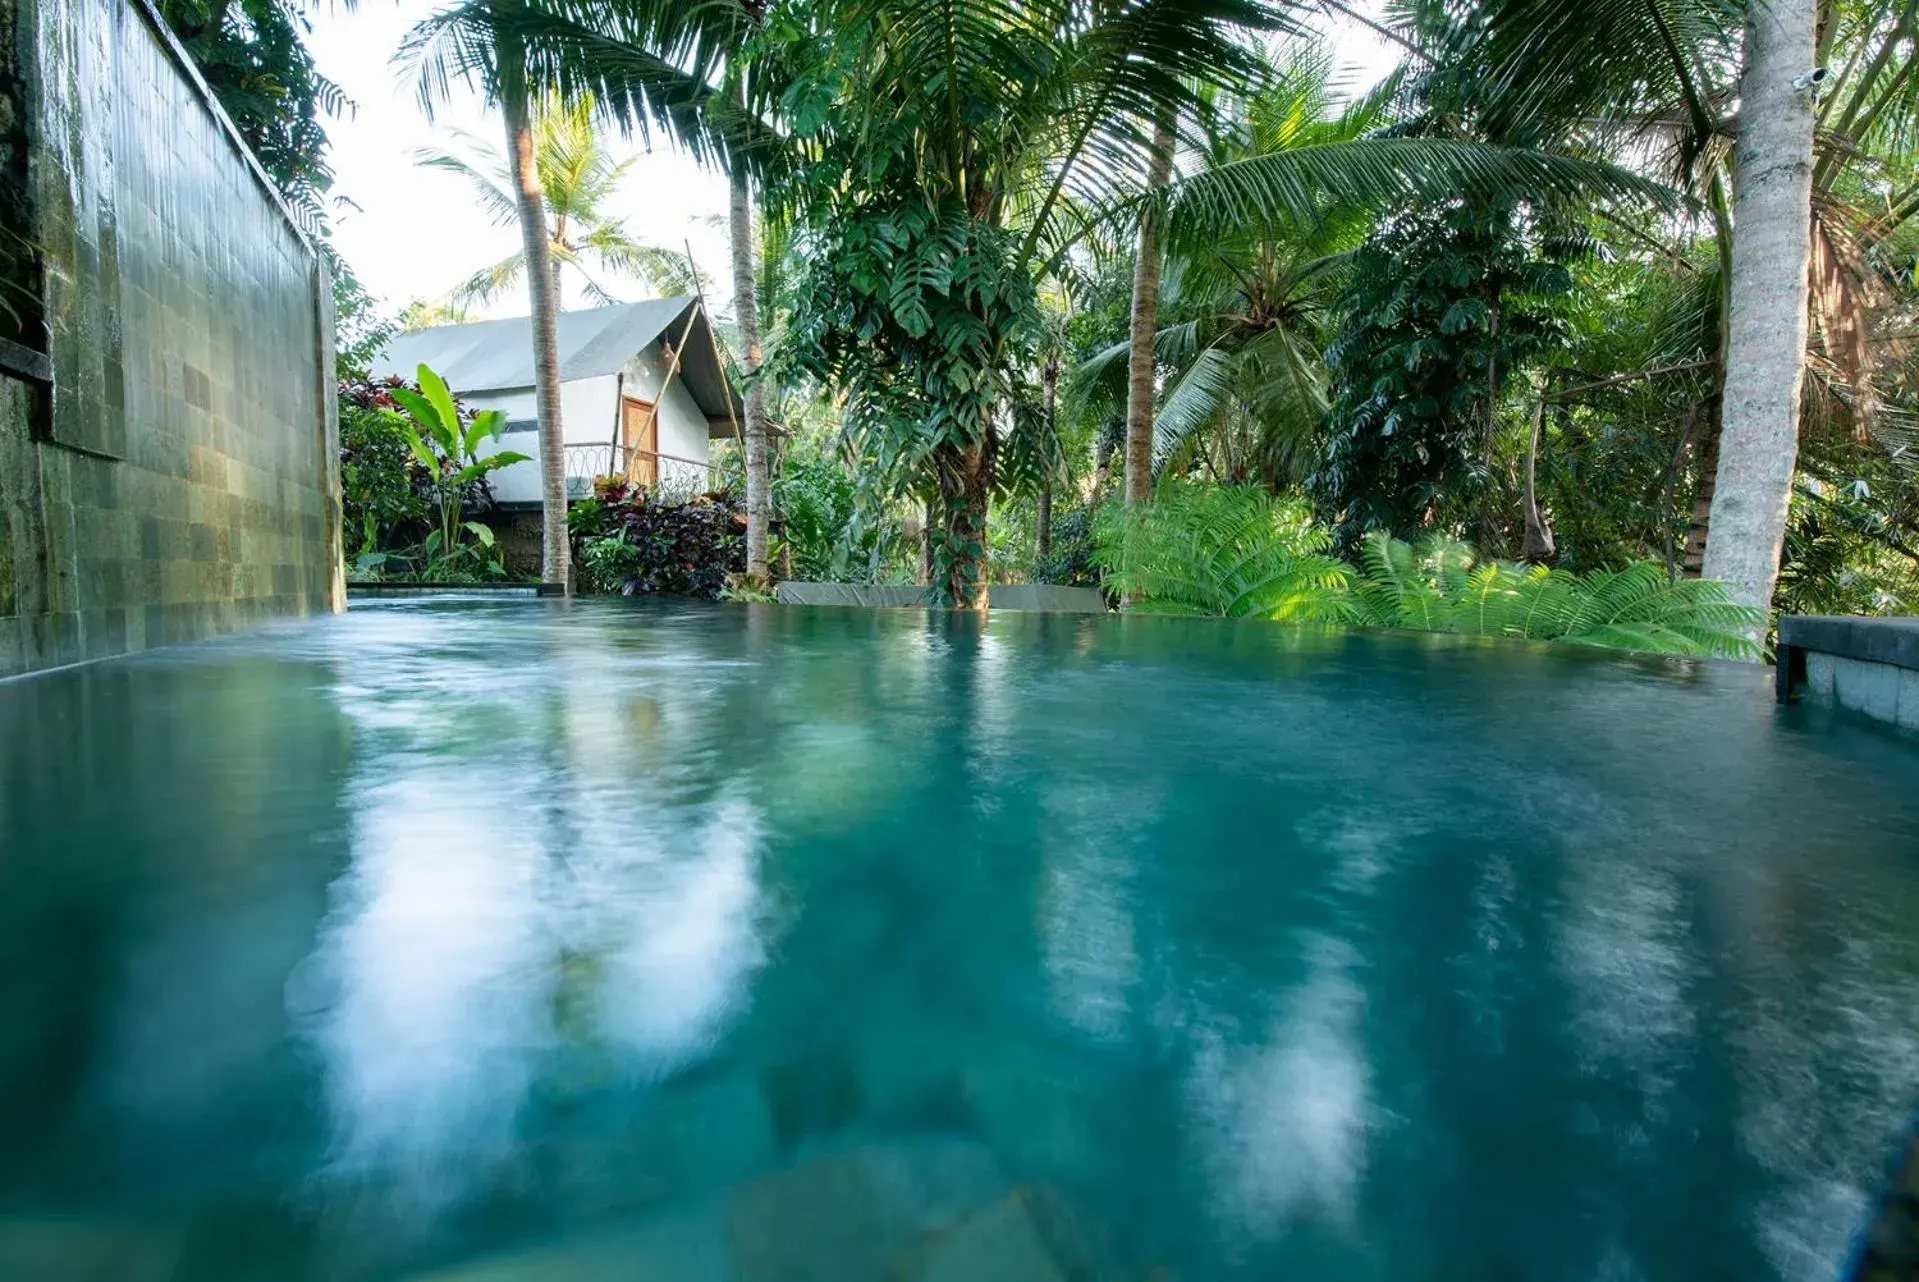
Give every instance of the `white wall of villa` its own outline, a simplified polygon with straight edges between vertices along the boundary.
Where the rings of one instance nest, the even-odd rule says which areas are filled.
[[[658,453],[666,457],[660,460],[659,479],[663,485],[705,486],[709,434],[707,419],[682,381],[666,381],[667,363],[656,341],[632,358],[621,373],[564,382],[561,387],[562,415],[566,444],[572,448],[569,473],[587,469],[597,474],[607,472],[612,443],[620,437],[620,406],[624,397],[657,403]],[[504,435],[496,448],[517,450],[530,458],[495,473],[489,479],[496,501],[505,504],[534,504],[540,501],[536,394],[532,388],[464,394],[463,401],[475,410],[499,409],[516,429]],[[602,447],[601,455],[586,453],[592,447]]]

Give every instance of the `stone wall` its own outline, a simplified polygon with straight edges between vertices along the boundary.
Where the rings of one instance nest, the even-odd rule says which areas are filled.
[[[0,366],[0,675],[197,639],[272,618],[343,608],[329,282],[323,264],[145,0],[0,0],[0,15],[30,65],[25,97],[31,226],[51,383]]]
[[[1813,703],[1845,709],[1919,733],[1919,672],[1889,664],[1814,652],[1806,656],[1806,681],[1802,691]]]
[[[1841,708],[1910,731],[1919,732],[1919,617],[1788,616],[1779,620],[1776,676],[1779,699],[1787,703],[1801,696],[1816,704]]]

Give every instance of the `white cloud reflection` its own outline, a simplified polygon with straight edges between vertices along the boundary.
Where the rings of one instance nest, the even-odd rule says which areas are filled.
[[[1198,1050],[1189,1084],[1191,1104],[1213,1141],[1205,1157],[1218,1213],[1235,1228],[1255,1237],[1277,1237],[1296,1216],[1311,1214],[1349,1221],[1365,1165],[1371,1074],[1358,1038],[1365,997],[1353,974],[1358,957],[1349,945],[1327,936],[1306,939],[1308,975],[1288,996],[1266,1039],[1242,1045],[1205,1028],[1193,1031]]]
[[[324,1179],[369,1184],[392,1209],[431,1212],[491,1186],[515,1167],[526,1105],[577,1085],[660,1078],[703,1057],[746,1003],[748,983],[766,955],[758,932],[765,913],[758,877],[762,826],[755,806],[737,795],[686,797],[628,779],[608,788],[604,733],[532,745],[510,785],[467,760],[414,751],[372,752],[355,798],[357,825],[351,868],[335,883],[319,946],[289,986],[288,1000],[322,1062],[332,1134]]]

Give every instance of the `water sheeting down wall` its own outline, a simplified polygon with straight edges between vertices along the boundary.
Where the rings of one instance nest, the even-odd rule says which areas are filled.
[[[32,65],[23,110],[30,163],[31,242],[37,254],[51,384],[0,369],[0,675],[210,636],[266,619],[341,608],[337,430],[333,401],[330,290],[324,266],[144,0],[0,0],[0,37],[12,37]]]

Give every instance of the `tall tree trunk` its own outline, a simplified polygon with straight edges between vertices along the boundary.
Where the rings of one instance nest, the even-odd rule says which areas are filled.
[[[1048,458],[1043,470],[1036,510],[1036,554],[1042,560],[1050,556],[1054,474],[1051,464],[1052,443],[1056,440],[1057,389],[1060,366],[1058,355],[1049,352],[1041,367],[1042,407],[1048,446]]]
[[[572,592],[567,524],[567,490],[557,337],[558,297],[542,190],[534,161],[533,142],[524,87],[517,75],[506,75],[502,104],[525,256],[530,299],[542,492],[542,581]]]
[[[943,442],[932,454],[938,482],[942,522],[933,536],[938,542],[936,559],[937,583],[943,601],[957,609],[985,610],[988,591],[985,543],[989,499],[996,463],[996,437],[989,424],[982,424],[984,430],[977,440],[963,447]]]
[[[764,393],[756,380],[749,383],[744,406],[744,465],[746,484],[746,574],[754,584],[764,584],[768,578],[768,537],[770,505]],[[731,180],[730,229],[735,321],[738,329],[743,370],[750,380],[762,364],[757,308],[752,209],[749,184],[743,176],[735,174]]]
[[[1476,544],[1480,558],[1493,558],[1504,550],[1499,532],[1499,504],[1492,485],[1494,447],[1497,429],[1500,375],[1497,346],[1501,315],[1499,293],[1495,291],[1489,306],[1488,335],[1492,345],[1487,362],[1486,386],[1480,422],[1479,460],[1484,478],[1478,502]]]
[[[1685,578],[1700,578],[1710,529],[1712,499],[1716,481],[1719,455],[1719,438],[1723,417],[1732,309],[1731,299],[1733,230],[1730,203],[1722,171],[1715,170],[1708,188],[1708,205],[1715,226],[1715,250],[1719,265],[1717,344],[1713,383],[1706,407],[1703,424],[1690,424],[1699,439],[1692,448],[1697,460],[1697,480],[1680,570]]]
[[[1542,564],[1550,561],[1557,551],[1551,529],[1545,522],[1537,500],[1536,473],[1537,453],[1545,421],[1548,393],[1551,385],[1550,380],[1542,387],[1531,425],[1524,474],[1523,518],[1524,523],[1521,559],[1527,563]]]
[[[1127,504],[1150,500],[1153,489],[1153,447],[1155,350],[1161,270],[1159,239],[1159,213],[1155,204],[1147,203],[1140,220],[1130,319],[1126,421],[1124,494]],[[1162,115],[1155,123],[1147,187],[1154,196],[1170,180],[1174,142],[1172,117]]]
[[[1698,476],[1684,551],[1680,563],[1680,573],[1689,579],[1702,577],[1706,546],[1711,532],[1711,518],[1719,463],[1720,417],[1723,400],[1716,395],[1707,409],[1706,420],[1696,447]]]
[[[1709,536],[1702,565],[1705,577],[1723,579],[1740,600],[1769,611],[1779,564],[1796,461],[1806,339],[1814,117],[1810,99],[1793,88],[1792,80],[1812,68],[1815,51],[1815,0],[1756,0],[1748,9],[1739,134],[1735,155],[1731,295],[1724,402]],[[1755,641],[1762,641],[1768,626],[1763,620],[1752,629]]]
[[[916,583],[920,586],[929,586],[933,583],[934,566],[933,545],[936,516],[934,499],[928,498],[922,502],[922,508],[919,535],[918,566]]]

